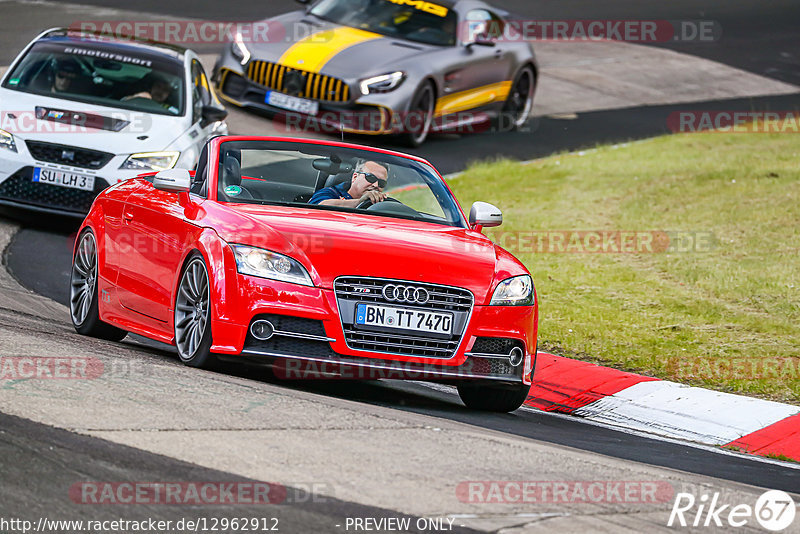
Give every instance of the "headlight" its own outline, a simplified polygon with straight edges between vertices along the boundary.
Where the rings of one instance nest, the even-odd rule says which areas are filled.
[[[251,55],[245,44],[241,33],[237,31],[234,37],[234,40],[231,44],[231,51],[235,58],[239,61],[241,65],[247,64],[250,59]]]
[[[371,93],[383,93],[392,91],[400,85],[405,78],[405,73],[400,71],[390,73],[365,79],[360,82],[361,91],[364,96],[369,95]]]
[[[242,245],[231,245],[236,260],[238,272],[242,274],[288,282],[313,287],[313,283],[309,274],[302,264],[290,257],[263,249]]]
[[[158,171],[172,168],[177,162],[180,152],[174,152],[161,152],[139,153],[133,154],[126,159],[124,163],[120,166],[120,169],[128,169],[144,171]]]
[[[523,275],[504,280],[498,286],[494,292],[490,305],[505,306],[524,306],[533,305],[535,302],[532,278],[528,275]]]
[[[17,149],[15,143],[14,138],[12,134],[4,130],[0,129],[0,148],[4,148],[12,151],[17,153]]]

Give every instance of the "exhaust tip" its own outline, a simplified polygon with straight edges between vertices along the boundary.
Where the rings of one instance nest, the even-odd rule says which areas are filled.
[[[518,347],[514,347],[509,354],[509,362],[511,366],[516,367],[520,365],[523,361],[524,357],[524,353],[522,349]]]
[[[274,334],[275,329],[273,324],[269,321],[265,320],[260,320],[253,322],[250,328],[250,333],[257,339],[263,341],[269,340]]]

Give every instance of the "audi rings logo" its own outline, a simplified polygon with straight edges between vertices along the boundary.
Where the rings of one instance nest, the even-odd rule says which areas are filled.
[[[382,293],[385,299],[391,302],[400,302],[414,304],[424,304],[428,302],[430,298],[430,294],[426,288],[389,284],[383,287]]]

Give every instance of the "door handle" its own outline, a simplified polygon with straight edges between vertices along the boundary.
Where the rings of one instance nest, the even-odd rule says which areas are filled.
[[[123,215],[123,219],[126,223],[130,223],[133,219],[133,213],[131,212],[125,212]]]

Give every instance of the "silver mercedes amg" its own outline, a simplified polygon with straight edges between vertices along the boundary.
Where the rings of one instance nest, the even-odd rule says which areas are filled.
[[[473,125],[489,123],[500,129],[516,129],[525,124],[531,111],[537,79],[537,66],[531,42],[504,38],[509,14],[478,0],[319,0],[315,2],[301,1],[307,8],[239,28],[218,60],[213,73],[220,97],[237,106],[271,111],[284,116],[285,123],[301,127],[307,123],[322,125],[332,132],[341,131],[364,134],[396,134],[413,147],[423,143],[431,131],[455,130],[468,131]]]

